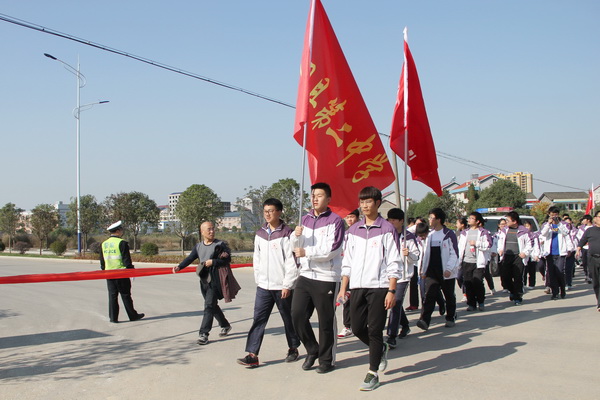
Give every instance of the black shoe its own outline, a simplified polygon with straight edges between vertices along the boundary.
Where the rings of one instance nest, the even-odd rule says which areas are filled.
[[[419,328],[425,331],[427,331],[429,327],[429,325],[423,320],[418,320],[416,324]]]
[[[143,319],[145,316],[145,314],[143,313],[141,313],[139,314],[134,318],[130,320],[132,321],[135,321]]]
[[[110,320],[110,323],[119,323],[119,321],[117,320]]]
[[[396,338],[394,337],[388,337],[386,341],[386,342],[389,346],[390,349],[392,349],[396,348],[397,343],[396,342]]]
[[[330,372],[335,369],[335,366],[331,364],[321,364],[323,365],[319,365],[316,369],[317,373],[322,374],[324,374]]]
[[[249,368],[255,368],[259,366],[259,361],[257,356],[253,356],[249,354],[243,358],[237,359],[237,363],[245,366]]]
[[[285,362],[292,362],[296,361],[299,357],[299,353],[297,348],[292,349],[291,347],[288,351],[288,353],[285,359]]]
[[[200,334],[200,336],[197,342],[198,345],[206,345],[209,343],[208,334]]]
[[[399,338],[402,339],[406,337],[410,332],[410,328],[407,326],[406,327],[402,327],[400,332],[399,334]]]
[[[229,327],[224,327],[222,328],[220,333],[219,334],[220,337],[224,337],[228,335],[232,328],[231,326],[227,326]]]
[[[563,291],[560,295],[560,298],[563,299],[566,297],[566,293],[564,292]]]
[[[306,358],[303,364],[302,365],[302,369],[305,370],[310,370],[313,366],[315,362],[318,357],[318,355],[313,355],[307,354]]]
[[[558,300],[558,296],[556,295],[552,295],[551,298],[551,300]]]
[[[445,315],[446,311],[446,305],[447,304],[443,303],[439,305],[439,315],[441,316]]]

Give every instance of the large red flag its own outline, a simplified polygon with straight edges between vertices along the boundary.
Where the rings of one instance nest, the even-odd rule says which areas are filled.
[[[588,196],[588,200],[586,208],[585,214],[591,214],[594,208],[594,200],[593,185],[592,188],[589,192]]]
[[[294,138],[302,146],[305,126],[306,128],[306,145],[311,183],[326,182],[332,187],[332,199],[330,208],[343,217],[358,207],[358,192],[365,186],[374,186],[382,190],[393,182],[394,176],[382,143],[320,0],[313,0],[308,20],[304,43],[294,129]]]
[[[442,191],[438,171],[438,167],[435,147],[431,133],[416,67],[405,36],[404,43],[405,60],[400,79],[397,102],[395,107],[390,138],[390,146],[393,151],[406,162],[411,169],[412,179],[419,181],[430,187],[438,196],[442,196]],[[408,146],[405,150],[405,135],[408,135]]]

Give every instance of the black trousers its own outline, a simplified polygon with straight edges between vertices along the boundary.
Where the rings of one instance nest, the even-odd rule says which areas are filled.
[[[343,306],[343,323],[344,327],[350,329],[351,327],[351,317],[350,310],[351,296],[350,296]]]
[[[564,295],[565,293],[566,280],[565,273],[566,260],[566,256],[553,255],[549,255],[546,257],[547,267],[547,277],[550,287],[552,291],[552,295],[555,296],[559,294]]]
[[[485,268],[477,268],[477,263],[462,263],[463,281],[466,291],[467,299],[467,304],[470,306],[475,307],[479,304],[483,304],[485,300],[485,290],[483,280],[485,271]]]
[[[419,285],[418,281],[419,279],[417,266],[414,266],[414,272],[411,278],[409,288],[409,305],[412,307],[419,308]]]
[[[403,307],[403,303],[409,282],[398,282],[396,288],[396,295],[395,293],[396,302],[395,306],[391,309],[388,321],[387,334],[389,337],[394,338],[398,336],[399,326],[405,328],[409,328],[409,322]]]
[[[274,306],[276,305],[278,309],[284,324],[284,329],[289,349],[300,347],[300,342],[293,327],[293,323],[291,317],[291,306],[293,295],[283,298],[281,296],[282,290],[268,290],[258,287],[257,288],[255,299],[254,310],[253,323],[249,331],[245,349],[248,353],[252,353],[258,355],[263,341],[266,326]]]
[[[442,282],[430,277],[425,277],[425,297],[424,304],[420,319],[424,321],[429,325],[431,321],[431,316],[434,310],[437,300],[440,295],[440,288],[443,293],[446,303],[446,320],[450,321],[454,321],[456,316],[456,308],[455,283],[456,279],[442,279]]]
[[[590,278],[590,276],[588,268],[589,263],[588,254],[588,249],[582,248],[581,253],[581,263],[584,273],[586,279]]]
[[[536,284],[536,279],[537,267],[538,263],[539,262],[530,260],[525,267],[523,271],[523,282],[529,284],[526,286],[534,287]]]
[[[484,273],[484,277],[490,290],[494,290],[495,288],[494,284],[493,277],[490,270],[490,264],[489,261],[486,265]]]
[[[138,314],[134,307],[131,292],[131,282],[129,278],[123,278],[121,279],[107,279],[107,284],[109,299],[109,318],[111,322],[118,322],[119,309],[118,296],[120,294],[125,309],[130,320],[134,320],[137,318]]]
[[[501,266],[501,274],[503,285],[511,294],[512,300],[521,301],[523,293],[523,270],[524,266],[523,259],[521,259],[519,255],[505,254]]]
[[[339,283],[314,280],[302,276],[298,278],[292,302],[292,319],[295,330],[305,348],[308,355],[318,355],[320,365],[335,364],[336,327],[335,322],[335,298],[339,290]],[[319,341],[317,341],[309,319],[316,308],[319,324]],[[351,295],[354,296],[354,290]]]
[[[353,334],[369,347],[369,369],[377,373],[383,352],[383,330],[385,326],[387,311],[385,308],[384,303],[388,290],[387,288],[378,288],[374,289],[361,288],[352,290],[351,317]]]
[[[590,254],[588,261],[588,270],[592,281],[594,292],[596,297],[597,307],[600,307],[600,257],[595,257]]]
[[[218,289],[214,287],[212,283],[219,284],[219,283],[215,281],[207,282],[201,279],[200,284],[201,292],[204,298],[204,306],[203,317],[199,331],[200,335],[204,334],[208,335],[212,327],[215,318],[221,327],[222,328],[231,326],[218,304],[218,298],[219,294]]]

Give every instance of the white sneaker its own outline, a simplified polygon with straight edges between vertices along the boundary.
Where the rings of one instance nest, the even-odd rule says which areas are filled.
[[[461,301],[463,302],[467,302],[467,298],[466,294],[463,294],[463,297]]]
[[[349,337],[353,335],[351,328],[343,328],[337,336],[339,338],[344,338]]]
[[[388,364],[387,357],[389,349],[389,344],[385,342],[384,341],[384,346],[382,355],[378,369],[378,371],[382,372],[386,370]]]
[[[371,391],[375,389],[379,386],[379,383],[378,376],[369,371],[359,389],[362,391]]]
[[[494,295],[495,294],[495,290],[494,289],[490,289],[488,293],[490,294],[488,295]]]

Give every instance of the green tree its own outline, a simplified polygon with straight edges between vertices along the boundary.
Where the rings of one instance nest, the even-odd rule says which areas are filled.
[[[205,221],[211,221],[216,223],[218,219],[222,217],[224,213],[220,199],[214,191],[205,185],[195,184],[188,187],[180,196],[175,211],[176,217],[181,221],[182,229],[188,232],[197,231],[200,236],[200,224]]]
[[[102,226],[107,223],[103,206],[97,202],[95,197],[92,195],[85,195],[80,198],[80,216],[81,220],[80,224],[83,237],[83,250],[84,254],[88,246],[88,241],[89,235],[100,230]],[[67,224],[77,230],[77,204],[76,199],[72,199],[67,214]]]
[[[434,193],[430,192],[420,201],[410,205],[407,213],[409,217],[422,217],[427,218],[429,211],[433,208],[441,208],[447,214],[447,221],[451,221],[454,222],[458,216],[462,215],[462,209],[461,205],[448,191],[444,191],[442,196],[438,197]]]
[[[269,198],[275,198],[280,200],[283,205],[283,211],[281,218],[289,224],[297,224],[299,220],[299,212],[300,186],[296,180],[289,178],[285,178],[273,183],[265,192],[263,201]],[[303,194],[303,204],[305,208],[308,204],[309,194],[305,192]],[[259,207],[262,215],[262,201]]]
[[[145,193],[135,192],[113,194],[106,198],[104,204],[111,221],[116,221],[121,220],[125,231],[131,234],[134,240],[133,246],[135,252],[137,248],[137,238],[144,225],[157,225],[159,220],[159,215],[160,211],[155,201],[150,199]]]
[[[470,184],[468,188],[467,194],[467,198],[468,202],[465,207],[465,214],[468,214],[467,215],[475,210],[475,204],[478,199],[479,199],[479,194],[477,190],[476,192],[474,185]]]
[[[547,221],[548,217],[547,216],[547,212],[552,203],[548,202],[540,202],[538,203],[533,205],[531,209],[530,210],[531,215],[535,217],[538,222],[540,226]]]
[[[511,181],[503,179],[500,179],[489,187],[481,191],[479,199],[475,202],[475,208],[504,207],[520,208],[524,206],[526,202],[526,193],[521,188]]]
[[[33,208],[30,221],[32,227],[32,231],[40,240],[40,256],[42,253],[42,248],[45,243],[48,248],[48,235],[58,226],[59,220],[59,216],[57,211],[51,204],[41,204]]]
[[[17,207],[12,203],[8,203],[0,209],[0,230],[8,234],[9,238],[9,252],[12,252],[13,243],[16,232],[21,226],[20,221],[20,214],[23,210]]]

